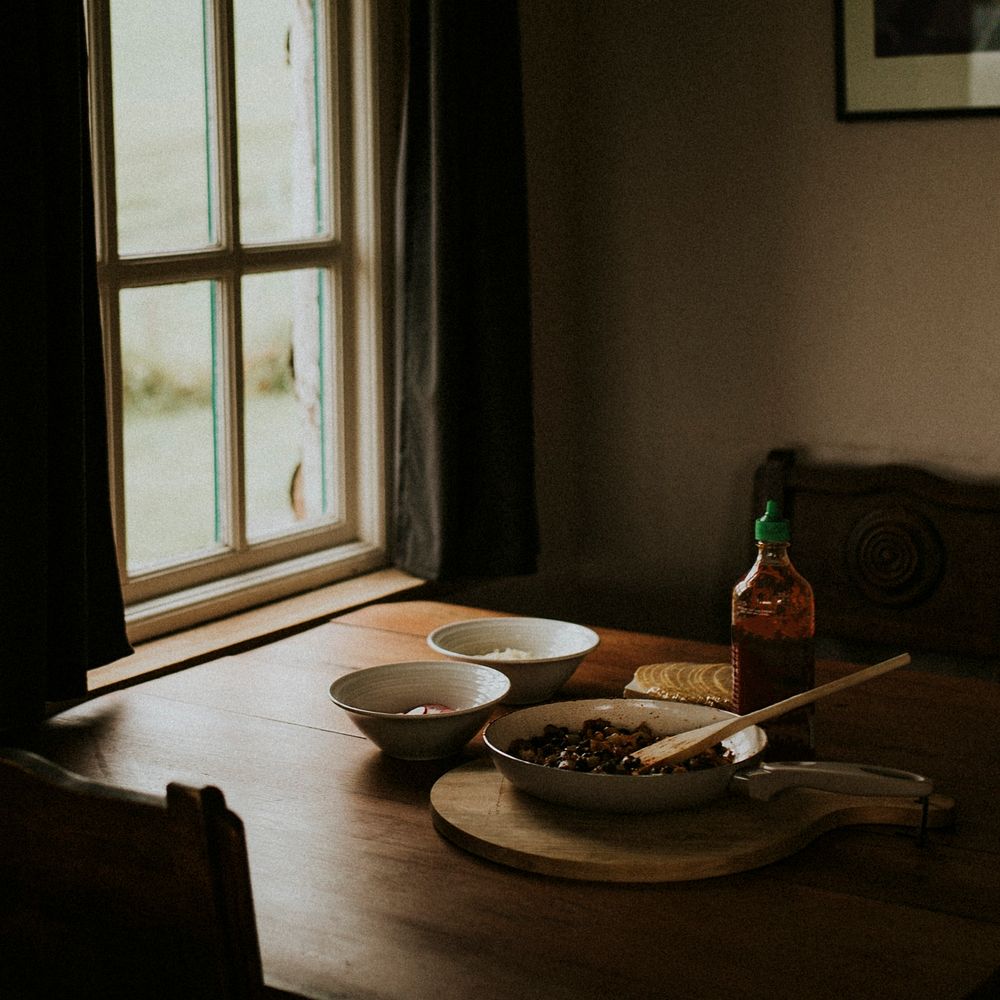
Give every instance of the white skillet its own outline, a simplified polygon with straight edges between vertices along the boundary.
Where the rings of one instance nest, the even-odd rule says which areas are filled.
[[[577,728],[587,719],[603,718],[616,725],[633,728],[645,721],[658,738],[738,717],[729,712],[698,705],[651,700],[621,698],[566,701],[532,706],[510,713],[487,726],[483,737],[496,768],[518,789],[546,801],[571,807],[618,813],[657,812],[694,807],[710,801],[731,790],[763,800],[786,788],[800,785],[848,794],[923,798],[934,790],[930,780],[914,773],[870,765],[812,762],[785,764],[759,764],[766,743],[766,735],[757,725],[741,730],[722,742],[734,752],[734,762],[700,771],[654,775],[611,775],[560,770],[520,760],[506,752],[513,740],[540,735],[547,724]]]

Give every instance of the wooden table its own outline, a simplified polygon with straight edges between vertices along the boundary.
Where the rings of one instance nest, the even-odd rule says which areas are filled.
[[[424,636],[438,624],[487,612],[439,603],[412,601],[371,606],[267,646],[104,695],[48,721],[32,748],[87,776],[161,794],[168,781],[218,785],[245,822],[266,980],[310,997],[503,1000],[678,997],[859,998],[961,998],[1000,964],[1000,814],[996,773],[1000,686],[905,669],[817,705],[818,750],[824,758],[873,762],[928,774],[959,806],[955,828],[932,831],[923,846],[896,828],[858,827],[833,831],[786,860],[753,871],[713,879],[640,885],[579,881],[536,875],[481,859],[439,836],[432,824],[428,799],[434,782],[457,763],[405,763],[385,758],[355,731],[326,695],[330,682],[345,671],[381,662],[430,658]],[[618,696],[638,664],[678,659],[711,662],[726,654],[718,647],[614,630],[600,630],[602,642],[563,690],[560,697]],[[848,671],[847,665],[820,663],[818,682]],[[466,757],[482,753],[481,743],[471,744]]]

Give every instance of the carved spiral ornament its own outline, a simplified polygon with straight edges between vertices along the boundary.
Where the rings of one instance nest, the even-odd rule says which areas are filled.
[[[940,538],[932,523],[920,513],[908,507],[894,507],[870,512],[854,524],[847,541],[847,565],[852,582],[873,602],[888,607],[902,607],[915,605],[926,599],[936,588],[944,572],[945,552]]]

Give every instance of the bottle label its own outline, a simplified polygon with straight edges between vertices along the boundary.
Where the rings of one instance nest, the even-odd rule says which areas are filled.
[[[814,687],[814,644],[812,638],[762,637],[750,634],[734,625],[732,649],[733,677],[733,699],[736,712],[743,714],[765,707]],[[812,759],[813,755],[813,706],[808,706],[771,721],[763,726],[768,738],[768,749],[764,757],[770,760]]]

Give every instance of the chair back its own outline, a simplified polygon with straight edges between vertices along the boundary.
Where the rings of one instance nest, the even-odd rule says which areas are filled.
[[[221,790],[169,784],[163,798],[87,780],[27,751],[0,749],[0,995],[8,1000],[31,997],[174,998],[247,998],[265,995],[243,824],[227,807]]]
[[[947,479],[918,468],[899,465],[862,466],[815,464],[800,460],[793,450],[772,451],[754,477],[754,508],[758,517],[768,498],[780,500],[792,530],[791,559],[813,587],[815,595],[817,640],[831,637],[905,649],[992,658],[1000,654],[1000,603],[995,582],[1000,571],[1000,486],[990,483]]]

